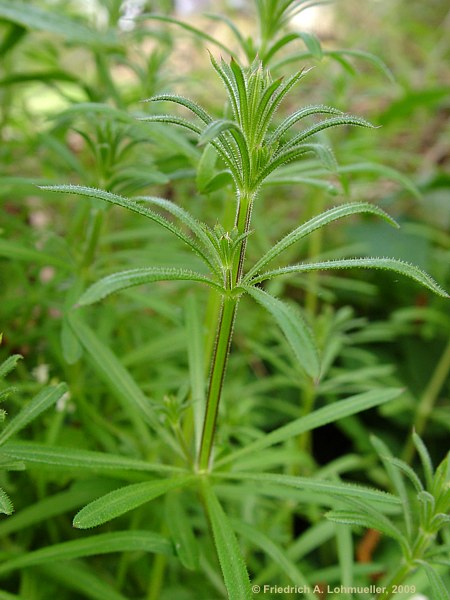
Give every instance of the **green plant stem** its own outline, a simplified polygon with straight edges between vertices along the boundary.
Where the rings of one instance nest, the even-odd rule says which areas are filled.
[[[212,356],[208,391],[206,402],[206,408],[197,466],[199,471],[204,472],[209,470],[219,407],[231,343],[238,301],[237,297],[224,296],[221,302],[214,348]],[[248,193],[238,195],[238,204],[235,225],[239,234],[248,232],[249,228],[254,198],[254,194]],[[225,274],[225,279],[229,281],[230,290],[241,281],[246,249],[246,237],[241,244],[240,250],[232,265],[227,265],[231,272],[231,277]]]
[[[421,437],[432,411],[440,391],[446,380],[450,369],[450,341],[449,341],[423,394],[417,409],[414,425],[415,432]],[[411,437],[408,441],[403,453],[403,459],[408,463],[412,462],[415,452],[415,447]]]
[[[232,331],[236,312],[237,300],[233,299],[223,298],[221,307],[215,346],[213,353],[208,393],[207,396],[206,409],[199,454],[198,467],[200,471],[207,471],[209,467],[212,448],[216,426],[218,411],[228,357],[232,336]]]

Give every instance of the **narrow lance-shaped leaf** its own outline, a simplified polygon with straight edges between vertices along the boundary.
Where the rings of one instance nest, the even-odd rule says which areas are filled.
[[[303,69],[290,77],[279,86],[278,86],[273,95],[269,100],[263,113],[260,119],[263,131],[267,131],[270,123],[277,109],[284,98],[297,83],[308,74],[311,69]],[[269,142],[271,141],[269,137]]]
[[[215,476],[226,479],[237,479],[247,481],[253,481],[261,486],[265,483],[280,486],[285,486],[306,491],[311,491],[321,494],[359,499],[364,502],[374,502],[396,506],[400,505],[400,500],[395,496],[386,492],[360,485],[345,483],[338,481],[328,481],[310,478],[292,476],[280,474],[265,473],[264,474],[241,472],[215,472]]]
[[[174,491],[167,494],[165,501],[165,514],[170,534],[173,540],[177,555],[184,567],[190,570],[197,570],[199,566],[199,546],[194,534],[190,520],[183,506],[183,503],[178,492]]]
[[[67,391],[67,387],[65,383],[61,383],[56,386],[46,388],[37,395],[12,419],[8,423],[0,434],[0,446],[12,436],[25,427],[33,420],[52,405],[56,403]]]
[[[189,295],[186,302],[185,313],[185,321],[190,384],[194,425],[195,445],[196,450],[199,450],[206,403],[206,381],[203,330],[203,316],[194,295]]]
[[[158,206],[162,208],[176,217],[186,225],[197,237],[203,244],[206,251],[216,258],[216,262],[220,263],[220,257],[214,245],[211,241],[205,230],[204,226],[187,211],[173,202],[161,198],[155,197],[141,196],[136,199]]]
[[[103,471],[134,471],[162,473],[167,472],[184,472],[182,468],[157,463],[153,463],[125,456],[68,447],[51,446],[44,444],[28,442],[7,443],[2,449],[3,453],[12,458],[22,461],[27,464],[37,464],[46,465],[53,468],[73,469],[81,469],[94,472]]]
[[[383,72],[386,76],[391,82],[395,82],[395,78],[392,72],[386,64],[380,58],[375,55],[371,53],[360,50],[350,49],[340,49],[338,50],[329,50],[324,52],[324,54],[333,58],[345,56],[346,55],[364,59],[371,63]]]
[[[107,384],[112,392],[120,401],[124,410],[135,426],[140,438],[150,444],[151,442],[148,429],[142,418],[144,416],[161,438],[165,440],[175,451],[179,452],[178,446],[169,433],[159,422],[153,409],[151,401],[142,391],[127,369],[123,365],[109,347],[102,342],[95,333],[78,315],[79,311],[72,311],[68,316],[69,323],[79,340],[90,356],[92,365]]]
[[[120,206],[146,217],[160,225],[175,235],[196,253],[210,266],[212,266],[210,259],[192,238],[186,235],[177,227],[160,215],[141,205],[133,200],[108,192],[94,188],[74,185],[54,185],[50,186],[39,186],[44,190],[78,195],[96,199],[102,200],[114,205]]]
[[[441,576],[435,568],[425,561],[418,561],[419,563],[425,571],[431,587],[433,594],[433,600],[448,600],[449,596],[447,587]]]
[[[22,357],[23,356],[17,354],[9,357],[1,364],[0,365],[0,379],[3,378],[10,372],[15,368],[18,362]],[[0,344],[1,342],[1,335],[0,337]]]
[[[90,503],[77,513],[73,521],[74,527],[82,529],[94,527],[109,521],[130,511],[171,490],[182,486],[193,480],[193,476],[182,477],[156,481],[143,482],[126,486],[113,491],[97,499]]]
[[[413,485],[417,493],[420,494],[425,491],[423,485],[415,471],[404,461],[400,459],[393,457],[389,457],[388,459],[392,464],[395,467],[407,477]]]
[[[412,435],[413,442],[418,452],[422,465],[425,477],[426,486],[429,491],[432,487],[433,479],[433,465],[432,460],[427,448],[424,443],[420,436],[415,432],[413,432]]]
[[[321,105],[313,105],[302,108],[287,117],[275,130],[269,139],[269,143],[279,139],[283,135],[295,124],[299,121],[309,116],[320,114],[343,115],[342,111],[332,107]]]
[[[96,302],[108,296],[113,293],[136,286],[158,281],[179,280],[200,282],[208,285],[221,292],[224,288],[203,275],[186,269],[149,267],[129,270],[110,275],[102,279],[95,283],[86,290],[80,298],[77,304],[80,306],[85,306]]]
[[[208,124],[213,120],[211,116],[199,105],[186,97],[172,94],[159,94],[152,97],[142,101],[145,102],[157,102],[166,101],[175,103],[180,105],[188,109],[192,112],[206,124]]]
[[[236,532],[248,539],[250,543],[269,556],[272,562],[280,568],[290,579],[295,585],[303,587],[310,590],[311,588],[304,574],[300,571],[298,566],[290,559],[284,551],[280,548],[265,534],[260,531],[256,528],[240,520],[232,519],[231,523]],[[317,600],[317,596],[310,591],[306,591],[304,597],[308,600]]]
[[[232,50],[217,39],[211,36],[204,31],[175,18],[163,15],[149,13],[145,13],[136,18],[136,20],[157,20],[176,25],[192,34],[197,38],[212,43],[225,51],[228,56],[235,56]]]
[[[220,138],[220,135],[225,132],[229,132],[234,137],[242,155],[243,164],[248,166],[249,162],[249,153],[246,141],[240,127],[233,121],[224,119],[220,119],[212,122],[206,127],[200,136],[198,144],[201,146],[210,142],[216,138]]]
[[[115,485],[107,478],[95,480],[84,480],[75,483],[65,491],[57,493],[36,502],[22,509],[9,519],[5,519],[0,522],[0,536],[3,540],[5,535],[6,536],[44,522],[45,521],[80,507],[102,494],[112,490]]]
[[[78,563],[60,562],[56,561],[52,563],[39,566],[39,571],[44,573],[45,577],[50,579],[60,585],[62,589],[72,590],[77,593],[78,597],[91,600],[128,600],[125,596],[115,589],[115,581],[107,582],[91,568]],[[4,599],[0,595],[0,600]]]
[[[371,174],[375,175],[378,177],[385,177],[398,183],[411,193],[417,198],[421,199],[421,193],[411,179],[392,167],[374,162],[368,162],[356,163],[354,162],[347,165],[339,165],[336,171],[340,174],[348,174],[353,175],[364,174],[362,175]]]
[[[353,126],[357,126],[369,128],[373,128],[376,127],[363,118],[351,115],[344,115],[327,119],[315,124],[296,135],[283,145],[280,149],[280,153],[288,149],[301,143],[308,138],[322,131],[331,127],[352,125]]]
[[[2,514],[11,515],[13,512],[13,505],[9,497],[6,493],[1,487],[0,490],[0,513]]]
[[[185,119],[181,117],[170,115],[159,115],[151,115],[143,117],[139,117],[138,120],[144,122],[162,123],[166,123],[176,125],[184,128],[189,130],[198,135],[200,135],[202,131],[198,126]]]
[[[72,267],[71,263],[62,259],[61,257],[57,256],[38,250],[34,248],[25,246],[24,244],[0,238],[0,256],[6,257],[9,259],[46,265],[51,265],[66,271],[71,269]]]
[[[407,534],[411,536],[413,528],[411,505],[408,493],[402,477],[398,470],[394,468],[389,459],[392,458],[392,454],[386,444],[380,439],[374,436],[371,436],[371,442],[384,466],[388,474],[390,479],[394,485],[396,491],[402,501]]]
[[[240,123],[244,131],[248,131],[249,125],[249,120],[250,116],[249,113],[248,98],[247,79],[240,65],[231,57],[229,68],[234,77],[234,81],[238,92],[240,115]]]
[[[374,258],[360,258],[337,260],[314,263],[303,263],[280,268],[272,271],[268,271],[252,279],[250,282],[254,284],[277,276],[291,274],[320,270],[358,268],[370,268],[393,271],[410,278],[442,297],[448,298],[449,294],[445,290],[441,288],[433,278],[425,272],[415,266],[397,259],[389,258]]]
[[[66,560],[103,554],[141,551],[169,555],[173,554],[172,545],[168,539],[156,533],[136,530],[95,535],[42,548],[5,561],[0,566],[0,574],[6,573],[31,566],[49,563],[56,561]]]
[[[303,32],[299,32],[298,35],[302,40],[309,51],[314,58],[321,60],[323,56],[323,52],[322,47],[320,41],[317,36],[311,33]]]
[[[269,433],[257,440],[221,459],[215,462],[217,467],[224,465],[231,462],[235,463],[240,458],[248,454],[254,454],[263,449],[285,441],[306,432],[380,405],[397,398],[404,390],[396,388],[383,388],[361,393],[318,409],[307,415],[299,418]]]
[[[215,545],[229,598],[238,600],[251,600],[252,596],[249,578],[245,564],[237,539],[225,513],[216,496],[209,482],[206,479],[202,481],[202,493],[209,520],[211,524]]]
[[[297,359],[300,365],[308,375],[317,380],[320,373],[320,365],[318,353],[311,330],[298,312],[296,312],[280,300],[272,296],[259,288],[247,286],[243,286],[243,289],[268,311],[273,317],[283,332]]]
[[[359,513],[354,510],[334,510],[326,513],[325,516],[330,520],[335,523],[357,526],[362,526],[368,529],[374,529],[394,539],[399,542],[405,543],[404,538],[402,534],[389,519],[380,513],[375,517],[371,515]]]
[[[68,18],[59,12],[52,10],[46,10],[38,6],[34,6],[27,2],[22,2],[18,0],[11,2],[8,0],[0,0],[0,19],[9,21],[32,30],[43,31],[64,36],[69,39],[85,45],[96,47],[114,47],[117,43],[117,39],[109,32],[105,34],[99,31],[94,31],[76,20]]]

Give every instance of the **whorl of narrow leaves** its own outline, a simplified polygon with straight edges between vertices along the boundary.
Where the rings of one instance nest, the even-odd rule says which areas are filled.
[[[298,82],[306,75],[307,71],[302,71],[284,80],[280,78],[273,81],[268,70],[263,67],[261,61],[256,60],[247,68],[243,68],[232,58],[229,64],[222,59],[218,61],[211,55],[212,65],[225,87],[233,118],[215,120],[201,107],[193,101],[177,95],[166,94],[155,96],[147,101],[168,101],[178,104],[191,111],[199,119],[199,125],[180,117],[165,115],[152,115],[142,120],[157,122],[165,122],[180,126],[198,135],[200,144],[212,144],[232,174],[237,189],[241,192],[253,194],[269,175],[278,168],[311,152],[322,154],[320,144],[305,144],[308,139],[327,128],[345,125],[372,127],[370,123],[358,117],[344,114],[337,109],[321,105],[305,107],[296,111],[285,119],[274,131],[270,133],[275,113],[282,100]],[[283,139],[294,125],[306,118],[318,115],[332,115],[330,117],[305,128],[289,139]]]

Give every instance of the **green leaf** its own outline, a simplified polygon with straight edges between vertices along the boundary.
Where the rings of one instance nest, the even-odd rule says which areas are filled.
[[[58,112],[53,116],[49,117],[51,119],[58,120],[59,122],[74,118],[75,117],[87,117],[98,116],[105,117],[117,123],[122,123],[130,125],[136,125],[136,119],[126,111],[118,109],[111,105],[99,102],[80,102],[66,108],[65,110]],[[90,138],[87,136],[83,135],[87,142]]]
[[[136,286],[158,281],[178,280],[193,281],[204,283],[223,293],[223,287],[201,274],[186,269],[150,267],[129,270],[115,273],[103,278],[92,285],[85,291],[78,301],[77,306],[86,306],[95,303],[116,292]]]
[[[113,454],[66,447],[51,446],[44,444],[29,442],[7,443],[2,450],[6,455],[29,464],[37,464],[48,465],[49,467],[81,469],[91,471],[136,471],[161,473],[170,472],[184,472],[183,469],[162,464],[154,463]]]
[[[18,44],[26,33],[26,29],[22,26],[11,23],[9,29],[0,43],[0,56],[4,57],[8,53]]]
[[[0,513],[3,514],[10,515],[12,514],[14,509],[11,501],[9,497],[6,493],[1,487],[0,489]]]
[[[256,453],[263,449],[285,441],[289,439],[327,424],[332,423],[349,416],[388,402],[400,396],[403,390],[394,388],[382,388],[355,395],[316,410],[309,414],[271,432],[242,448],[215,462],[217,467],[233,462],[246,455]]]
[[[229,171],[221,171],[212,177],[204,186],[200,191],[205,194],[209,194],[217,191],[233,183],[233,177]]]
[[[57,402],[67,391],[67,387],[65,383],[61,383],[57,385],[49,387],[43,390],[37,395],[12,419],[8,423],[0,434],[0,445],[4,444],[9,438],[25,427],[33,420],[38,417],[41,413]]]
[[[11,517],[0,522],[0,536],[5,536],[43,522],[56,516],[80,507],[101,494],[111,490],[115,486],[107,479],[103,480],[84,480],[80,482],[76,482],[68,491],[64,491],[53,495],[36,502],[22,509],[17,513]]]
[[[347,498],[354,498],[369,503],[374,502],[389,505],[400,505],[400,499],[386,492],[358,485],[340,482],[341,481],[328,481],[317,479],[291,476],[280,474],[265,473],[261,474],[257,473],[237,472],[215,472],[214,476],[226,479],[237,479],[247,481],[254,481],[261,489],[265,483],[280,486],[285,486],[300,490],[311,491],[318,494],[322,494]]]
[[[206,509],[212,530],[216,549],[229,598],[235,600],[251,600],[252,595],[248,573],[245,564],[238,542],[226,515],[217,498],[209,482],[205,478],[202,482],[202,493],[204,500]]]
[[[199,450],[206,403],[206,381],[203,330],[203,318],[197,302],[195,296],[191,294],[187,298],[185,310],[185,321],[190,385],[192,406],[194,422],[195,446],[196,450]]]
[[[171,538],[172,538],[176,552],[182,564],[186,569],[193,570],[198,570],[199,566],[199,546],[192,529],[190,520],[183,506],[179,493],[175,492],[167,493],[166,499],[165,510],[166,520]]]
[[[431,490],[433,482],[433,471],[434,471],[431,457],[423,441],[419,435],[415,431],[412,434],[412,439],[420,457],[423,469],[428,490]]]
[[[305,576],[299,569],[297,565],[286,555],[287,554],[265,534],[258,529],[238,519],[232,519],[231,524],[236,532],[246,538],[255,546],[270,557],[271,561],[279,567],[280,571],[284,572],[293,584],[310,589],[310,585]],[[303,595],[310,600],[316,600],[316,596],[309,591]]]
[[[21,355],[16,354],[9,357],[1,364],[0,365],[0,379],[4,378],[5,376],[15,368],[19,360],[23,358]],[[0,344],[1,342],[1,336],[0,338]]]
[[[223,23],[228,27],[235,37],[237,41],[246,54],[248,59],[251,60],[252,57],[249,54],[249,49],[247,40],[244,38],[239,29],[233,21],[229,18],[223,15],[210,13],[205,13],[204,16],[212,20],[219,21]]]
[[[150,13],[145,13],[135,19],[137,20],[157,20],[176,25],[192,34],[198,39],[207,41],[219,47],[226,52],[226,55],[235,56],[231,49],[217,39],[204,32],[203,30],[196,28],[182,21],[168,16]]]
[[[175,103],[184,107],[188,109],[192,112],[201,120],[206,124],[208,124],[213,120],[211,116],[199,105],[191,100],[182,96],[171,94],[161,94],[150,97],[142,102],[154,102],[167,101]]]
[[[336,524],[336,543],[338,555],[340,571],[341,575],[340,580],[343,587],[349,588],[353,585],[354,579],[354,566],[355,568],[353,538],[351,530],[347,525]]]
[[[372,128],[376,127],[363,118],[352,115],[342,115],[321,121],[302,131],[293,137],[279,149],[279,154],[300,144],[310,137],[331,127],[342,126],[346,126],[350,125],[368,128]]]
[[[397,170],[382,164],[371,162],[364,162],[362,163],[354,163],[347,165],[339,165],[336,171],[340,174],[349,174],[353,175],[364,174],[373,174],[379,177],[385,177],[398,183],[411,193],[417,198],[421,199],[421,193],[411,179]]]
[[[433,594],[433,600],[448,600],[449,597],[447,587],[445,583],[440,575],[437,570],[425,561],[418,561],[419,563],[425,571],[431,587]]]
[[[32,30],[43,31],[60,35],[81,44],[96,47],[116,47],[118,42],[116,38],[111,32],[105,33],[91,29],[83,25],[78,21],[69,18],[63,15],[60,11],[48,10],[17,0],[12,3],[8,0],[0,0],[0,18],[14,23]]]
[[[142,420],[143,415],[147,422],[175,449],[174,444],[168,434],[162,427],[158,420],[150,400],[142,391],[130,374],[111,350],[101,341],[90,327],[73,311],[68,316],[69,322],[73,330],[91,358],[91,364],[107,384],[111,391],[121,403],[125,411],[134,424],[141,439],[146,440],[150,443],[149,434],[146,424]]]
[[[382,72],[386,75],[386,76],[391,82],[395,82],[395,78],[392,72],[386,64],[377,56],[371,53],[359,50],[347,49],[338,49],[340,50],[326,51],[324,53],[325,55],[336,59],[343,56],[350,56],[365,59],[376,67]]]
[[[206,252],[220,265],[220,257],[214,245],[208,236],[205,231],[205,226],[198,221],[188,212],[173,202],[160,198],[154,197],[143,196],[138,198],[138,199],[148,203],[155,204],[176,217],[186,225],[196,236],[203,245]]]
[[[156,533],[136,530],[129,531],[99,534],[57,544],[26,553],[22,555],[3,562],[0,566],[0,574],[37,565],[51,563],[55,561],[65,560],[111,553],[132,552],[145,552],[169,555],[173,555],[172,545],[168,539]]]
[[[306,117],[321,114],[343,115],[342,111],[332,107],[321,105],[313,105],[311,106],[307,106],[294,112],[284,119],[284,120],[275,130],[269,139],[269,144],[279,139],[295,124]]]
[[[43,265],[51,265],[66,270],[70,270],[72,266],[70,262],[64,261],[60,257],[53,255],[28,247],[22,243],[15,242],[0,238],[0,255],[9,259],[16,260]]]
[[[323,54],[322,47],[320,41],[317,36],[311,33],[303,32],[298,32],[298,36],[300,37],[311,54],[315,59],[322,60]]]
[[[217,138],[222,142],[222,134],[225,132],[229,132],[235,140],[239,148],[244,172],[248,172],[250,163],[248,146],[241,128],[233,121],[224,119],[220,119],[212,122],[206,127],[200,136],[198,143],[199,146],[203,146],[213,141]]]
[[[283,332],[300,365],[311,378],[318,380],[320,373],[320,366],[318,352],[310,329],[299,313],[290,308],[288,305],[259,288],[247,286],[242,286],[248,293],[271,314]]]
[[[244,282],[257,281],[253,276],[293,244],[316,230],[321,228],[328,224],[345,217],[360,213],[373,214],[382,218],[392,225],[398,228],[398,225],[387,213],[378,207],[369,203],[361,202],[356,203],[350,203],[335,207],[324,212],[316,216],[294,229],[277,243],[247,272]]]
[[[143,117],[139,117],[138,121],[144,122],[157,123],[164,123],[169,124],[176,125],[197,134],[197,135],[201,135],[202,131],[198,126],[192,123],[188,120],[181,117],[170,115],[151,115]]]
[[[196,184],[200,192],[203,193],[207,185],[216,174],[216,170],[215,166],[217,161],[217,153],[212,145],[207,145],[203,150],[203,152],[197,166],[196,179]]]
[[[392,454],[386,444],[380,439],[374,436],[371,436],[371,442],[382,462],[397,493],[402,500],[405,524],[408,536],[411,536],[413,529],[412,513],[410,500],[403,479],[397,469],[394,468],[390,460],[392,458]]]
[[[52,563],[39,566],[39,571],[49,578],[57,582],[65,588],[80,593],[82,598],[89,598],[93,600],[127,600],[127,598],[117,591],[113,586],[116,582],[108,583],[95,573],[95,567],[89,569],[79,564],[70,564],[66,563],[52,562]]]
[[[54,70],[50,70],[46,71],[38,71],[14,73],[4,78],[0,79],[0,86],[4,87],[11,85],[30,82],[30,81],[47,82],[51,83],[54,81],[66,81],[75,83],[79,83],[79,79],[73,75],[64,71]]]
[[[374,529],[400,542],[404,542],[403,534],[394,525],[389,519],[380,513],[378,514],[384,518],[381,519],[372,515],[360,513],[354,510],[333,510],[326,513],[325,516],[334,523],[356,526],[361,526],[370,529]]]
[[[418,476],[415,472],[407,463],[400,459],[393,457],[389,457],[387,460],[395,467],[407,477],[413,485],[417,493],[419,494],[425,491],[423,485]]]
[[[53,185],[51,186],[40,186],[41,189],[53,192],[57,192],[73,194],[101,200],[108,202],[108,203],[126,208],[131,211],[142,215],[157,223],[172,233],[187,245],[205,261],[211,267],[209,258],[205,255],[203,251],[193,239],[186,235],[177,227],[160,215],[141,205],[135,201],[115,194],[94,188],[74,185]]]
[[[281,268],[272,271],[268,271],[252,279],[251,283],[257,283],[277,276],[319,270],[343,269],[354,268],[370,268],[393,271],[410,278],[442,297],[446,298],[450,297],[448,293],[438,285],[436,281],[428,274],[415,266],[397,259],[387,258],[371,258],[359,258],[327,261],[315,263],[304,263]]]
[[[115,490],[93,501],[76,514],[73,520],[73,526],[80,529],[85,529],[95,527],[120,516],[164,494],[170,490],[183,486],[193,480],[193,476],[188,476],[158,481],[152,481],[133,484]]]

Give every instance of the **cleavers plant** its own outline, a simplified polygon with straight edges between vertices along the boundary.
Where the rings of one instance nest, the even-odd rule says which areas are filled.
[[[245,295],[267,310],[280,328],[299,364],[314,385],[321,377],[320,354],[310,326],[302,314],[264,289],[263,282],[284,275],[300,275],[311,271],[364,267],[387,270],[407,276],[443,297],[448,296],[429,275],[413,265],[391,258],[358,258],[299,263],[273,268],[268,267],[295,243],[321,228],[342,218],[363,213],[378,216],[395,226],[395,221],[381,209],[367,202],[342,204],[321,213],[293,229],[248,268],[245,261],[247,245],[252,233],[251,216],[262,185],[279,167],[313,154],[326,165],[335,164],[334,156],[328,147],[310,139],[326,129],[339,126],[372,127],[367,121],[326,106],[308,106],[297,110],[278,124],[274,123],[277,108],[288,93],[307,73],[302,71],[287,78],[272,79],[266,67],[257,59],[248,67],[243,67],[233,58],[230,63],[211,57],[212,66],[226,88],[228,103],[227,116],[216,119],[192,100],[176,95],[162,94],[149,98],[150,102],[171,102],[191,111],[197,120],[192,121],[180,116],[159,114],[142,117],[146,122],[176,125],[195,135],[200,145],[213,147],[222,165],[221,177],[231,177],[236,195],[235,225],[230,231],[221,225],[213,227],[198,221],[186,210],[163,198],[140,196],[130,199],[110,192],[89,187],[70,185],[43,186],[44,190],[74,194],[125,208],[149,219],[169,231],[190,248],[204,263],[204,271],[151,266],[114,273],[94,283],[80,297],[70,320],[74,331],[83,342],[90,333],[77,313],[81,307],[92,304],[115,292],[155,281],[174,280],[199,282],[209,286],[220,299],[205,401],[192,404],[194,434],[187,438],[183,429],[172,419],[172,433],[164,431],[143,397],[139,396],[138,406],[150,427],[160,434],[174,452],[175,463],[168,478],[135,483],[116,489],[90,503],[75,516],[74,525],[80,528],[95,527],[162,495],[197,483],[210,523],[229,598],[251,598],[248,574],[234,532],[211,484],[218,480],[236,479],[245,484],[258,484],[311,492],[320,492],[333,509],[343,504],[351,510],[365,503],[383,511],[383,507],[396,508],[400,501],[395,496],[334,480],[311,479],[274,473],[254,474],[238,467],[230,471],[230,464],[238,465],[245,455],[263,450],[325,424],[381,404],[399,396],[402,390],[382,388],[359,394],[317,410],[215,461],[214,448],[220,405],[238,305]],[[179,545],[181,562],[189,562],[183,554],[193,543],[189,535]],[[329,514],[336,522],[345,522],[345,515],[338,510]],[[296,127],[319,115],[327,116],[296,131]],[[28,563],[23,559],[4,566],[5,571]],[[375,524],[366,515],[351,522]],[[176,515],[182,510],[169,494],[171,505]],[[163,546],[159,538],[146,545],[153,548]],[[162,465],[149,465],[146,470],[161,471]],[[395,577],[397,582],[409,572],[405,569]],[[12,448],[10,456],[20,456],[20,449]],[[169,214],[180,222],[176,225],[162,213]],[[297,584],[304,577],[296,572]]]

